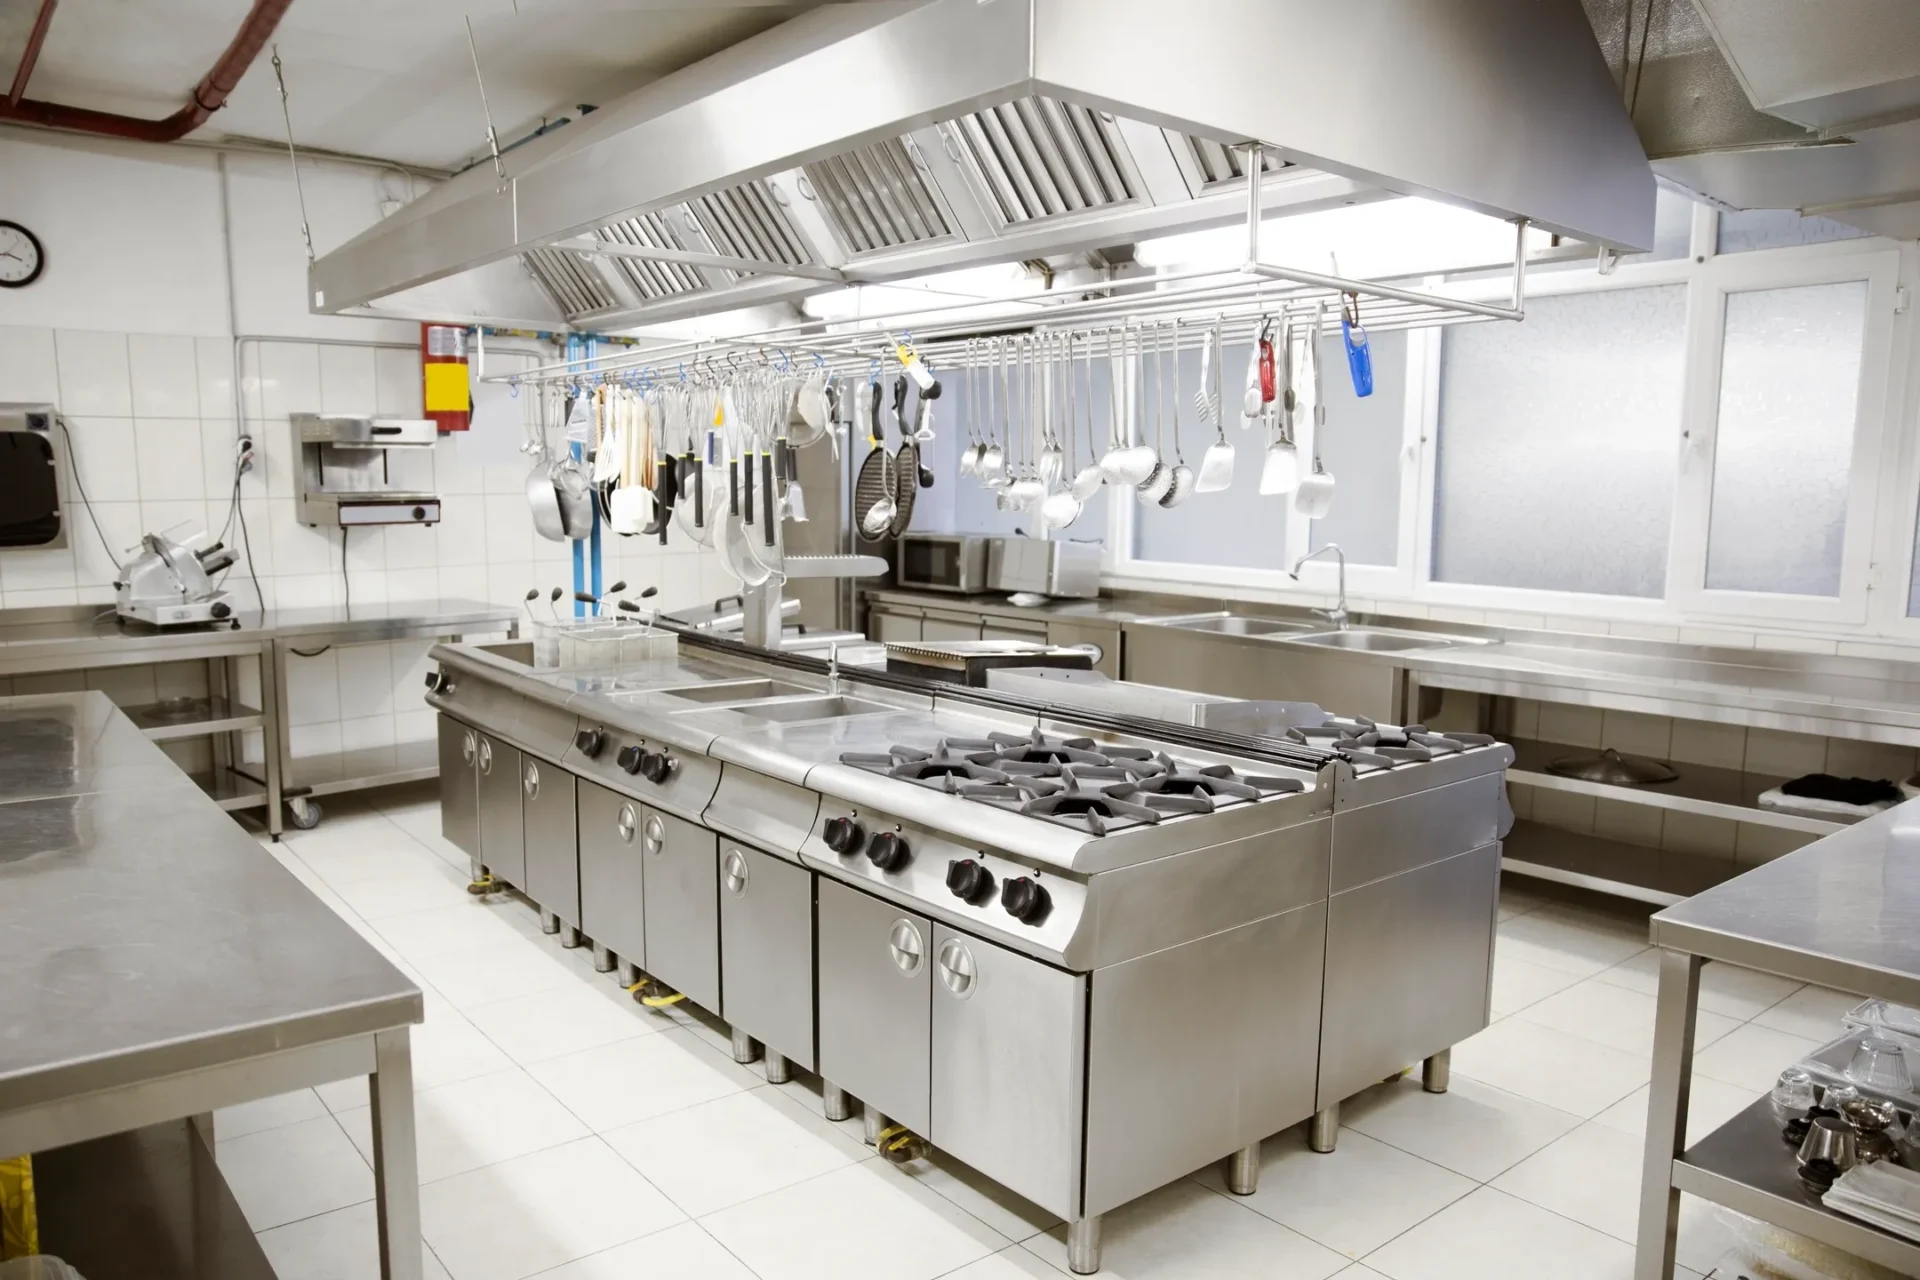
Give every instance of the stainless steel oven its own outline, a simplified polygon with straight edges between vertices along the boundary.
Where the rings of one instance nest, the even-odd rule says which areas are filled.
[[[987,547],[991,539],[969,535],[908,533],[899,539],[896,585],[903,588],[965,594],[979,593],[987,589]]]

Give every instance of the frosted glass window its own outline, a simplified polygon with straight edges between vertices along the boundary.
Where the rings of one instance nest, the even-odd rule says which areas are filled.
[[[1838,596],[1868,289],[1865,280],[1736,293],[1727,296],[1708,544],[1707,585],[1711,589]]]
[[[1446,582],[1657,598],[1663,594],[1679,448],[1686,326],[1685,285],[1529,299],[1525,321],[1456,325],[1444,331],[1436,467],[1432,577]]]
[[[1744,251],[1804,245],[1866,237],[1868,233],[1854,226],[1821,217],[1803,217],[1793,209],[1724,211],[1719,215],[1716,250],[1723,254]]]
[[[1335,502],[1326,519],[1311,522],[1311,546],[1316,549],[1330,542],[1338,543],[1350,563],[1392,567],[1397,560],[1405,417],[1407,334],[1403,330],[1369,335],[1374,357],[1374,393],[1364,399],[1355,395],[1338,335],[1323,347],[1326,358],[1327,427],[1320,451],[1323,464],[1336,480]]]

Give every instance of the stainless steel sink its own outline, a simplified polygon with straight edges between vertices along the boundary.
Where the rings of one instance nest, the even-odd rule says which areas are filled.
[[[658,690],[661,695],[696,703],[737,703],[782,696],[804,694],[811,691],[802,686],[774,681],[770,679],[747,679],[717,682]]]
[[[1390,653],[1414,652],[1452,646],[1485,643],[1475,638],[1427,633],[1369,628],[1356,628],[1348,630],[1325,632],[1287,637],[1291,642],[1339,650]]]
[[[780,698],[723,705],[712,709],[732,712],[750,719],[781,723],[789,723],[855,716],[893,713],[897,708],[881,703],[838,695],[823,695],[811,697]]]
[[[1241,637],[1257,637],[1285,633],[1298,633],[1312,630],[1313,624],[1247,617],[1214,615],[1170,620],[1161,624],[1178,629]]]

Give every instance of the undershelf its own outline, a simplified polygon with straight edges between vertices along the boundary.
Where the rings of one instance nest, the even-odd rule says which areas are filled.
[[[1651,848],[1518,819],[1503,842],[1503,872],[1526,875],[1664,906],[1672,905],[1747,870],[1732,859]]]
[[[121,709],[149,739],[157,741],[205,736],[227,732],[259,728],[265,723],[261,710],[221,697],[215,696],[171,700],[126,707]]]
[[[1681,775],[1671,782],[1641,786],[1622,786],[1559,776],[1545,771],[1550,760],[1590,753],[1588,749],[1555,743],[1520,739],[1511,742],[1517,758],[1507,773],[1510,783],[1680,811],[1818,835],[1832,834],[1850,823],[1846,820],[1813,818],[1759,808],[1758,796],[1788,780],[1776,775],[1764,775],[1683,762],[1672,765]]]
[[[439,774],[438,744],[434,740],[421,741],[296,757],[290,763],[287,777],[283,781],[283,792],[290,796],[320,796],[434,778]],[[245,766],[251,771],[262,768],[257,762]],[[248,778],[259,782],[258,774],[250,772]]]
[[[223,772],[218,770],[189,772],[188,777],[223,810],[232,811],[260,807],[266,804],[265,788],[261,782],[234,767]]]

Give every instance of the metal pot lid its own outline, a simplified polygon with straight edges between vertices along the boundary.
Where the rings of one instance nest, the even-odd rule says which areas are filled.
[[[1641,757],[1624,755],[1611,747],[1595,755],[1568,756],[1552,760],[1546,767],[1548,772],[1555,775],[1609,785],[1628,786],[1652,785],[1674,781],[1680,776],[1674,769],[1659,761]]]

